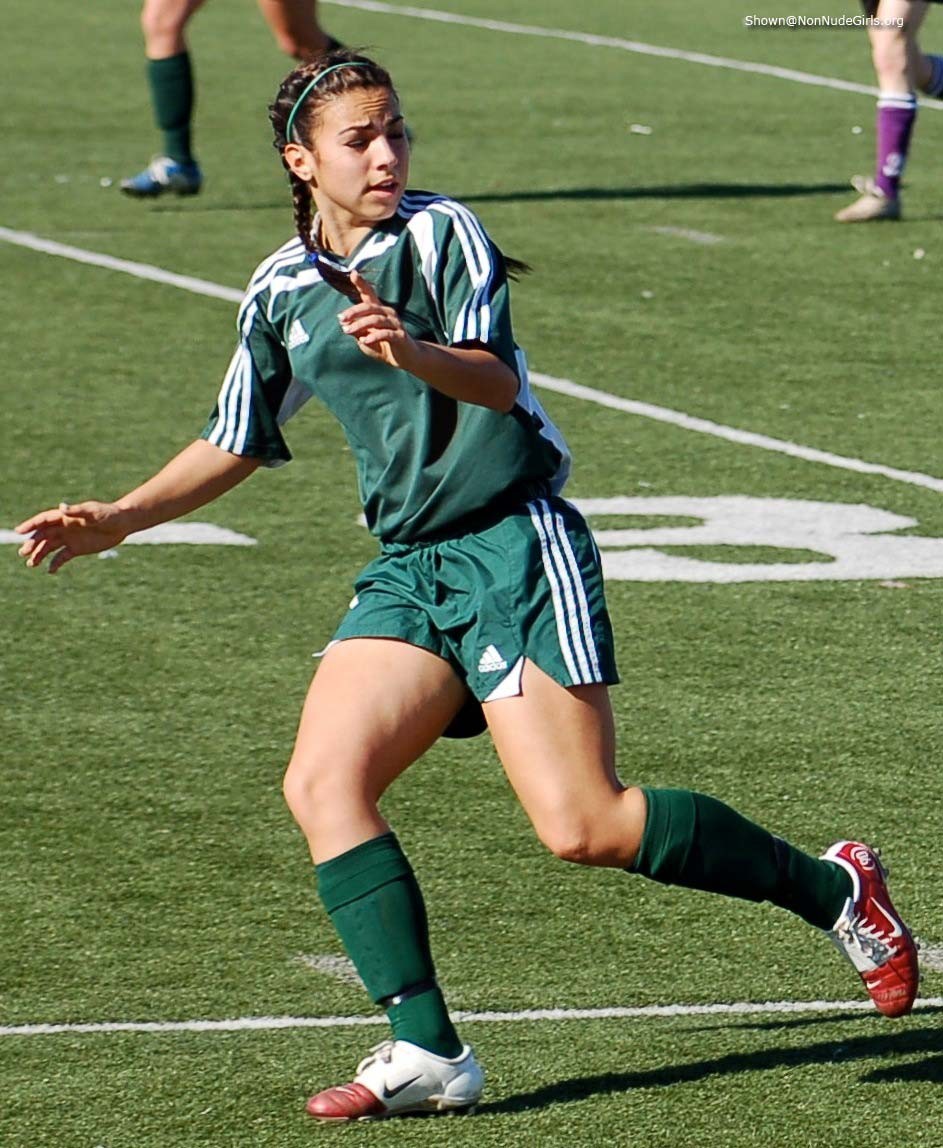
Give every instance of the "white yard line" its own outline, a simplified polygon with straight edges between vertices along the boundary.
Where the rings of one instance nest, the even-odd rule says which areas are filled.
[[[796,83],[875,97],[879,94],[878,88],[777,66],[666,47],[616,37],[474,17],[457,13],[419,7],[386,3],[381,0],[324,0],[336,6],[387,15],[404,17],[477,28],[509,34],[565,40],[597,47],[611,48],[637,54],[770,77]],[[919,100],[920,105],[943,111],[943,101]]]
[[[674,226],[653,226],[649,230],[658,234],[682,239],[703,245],[713,245],[724,242],[724,237],[717,234],[693,229]]]
[[[31,233],[0,227],[0,240],[32,250],[82,263],[128,274],[136,278],[172,286],[198,294],[239,304],[243,297],[243,292],[193,277],[181,275],[150,265],[89,251],[43,238]]]
[[[557,378],[533,372],[530,377],[533,382],[546,389],[611,408],[705,434],[738,444],[751,446],[798,458],[864,474],[873,474],[943,493],[943,478],[895,468],[850,457],[843,456],[760,434],[731,427],[670,409],[639,401],[624,398],[581,385],[567,379]]]
[[[539,1009],[504,1012],[492,1011],[453,1011],[453,1019],[462,1023],[558,1022],[571,1020],[660,1019],[683,1017],[781,1015],[842,1013],[847,1011],[876,1012],[871,1002],[857,999],[852,1001],[796,1001],[661,1005],[588,1009]],[[0,1026],[0,1036],[33,1036],[62,1034],[220,1032],[375,1026],[387,1024],[385,1015],[370,1016],[282,1017],[244,1017],[231,1019],[140,1022],[51,1023]],[[915,1010],[943,1008],[943,998],[919,998],[915,1003]]]
[[[532,372],[529,378],[538,386],[578,399],[732,442],[859,473],[874,475],[943,493],[943,478],[844,456],[728,426],[671,409],[640,401],[628,399],[565,379]],[[180,275],[155,266],[120,259],[44,239],[31,233],[0,227],[0,241],[171,286],[198,294],[232,302],[241,302],[243,292],[204,280]]]

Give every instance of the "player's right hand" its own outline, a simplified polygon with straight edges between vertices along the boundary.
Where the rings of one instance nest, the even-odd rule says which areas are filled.
[[[18,551],[19,555],[26,558],[27,567],[39,567],[46,558],[50,558],[48,572],[54,574],[67,562],[80,555],[97,553],[118,546],[130,532],[125,512],[115,504],[92,501],[72,505],[63,503],[57,508],[40,512],[15,527],[16,532],[29,536]]]

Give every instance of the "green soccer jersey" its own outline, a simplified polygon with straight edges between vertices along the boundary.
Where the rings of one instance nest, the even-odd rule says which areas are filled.
[[[365,356],[339,326],[337,315],[351,304],[346,297],[326,283],[297,238],[262,263],[251,280],[238,317],[239,341],[203,438],[225,450],[278,465],[291,459],[281,428],[313,395],[339,420],[356,459],[360,495],[369,529],[385,542],[409,544],[449,535],[474,518],[540,492],[560,492],[570,464],[566,444],[529,390],[525,361],[512,335],[507,278],[502,257],[470,209],[443,196],[414,192],[405,194],[395,215],[376,226],[346,261],[331,255],[328,261],[345,270],[357,269],[371,282],[382,300],[396,309],[412,337],[444,345],[480,344],[510,366],[521,380],[516,406],[508,414],[450,399],[411,374]]]

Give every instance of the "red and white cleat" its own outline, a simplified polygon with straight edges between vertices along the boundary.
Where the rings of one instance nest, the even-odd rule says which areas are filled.
[[[470,1047],[466,1045],[459,1056],[451,1059],[438,1056],[406,1041],[385,1041],[376,1047],[359,1065],[353,1082],[330,1088],[315,1095],[307,1103],[307,1112],[317,1120],[343,1122],[379,1119],[409,1113],[429,1113],[454,1114],[471,1112],[481,1096],[485,1077]]]
[[[865,844],[843,841],[832,845],[821,858],[840,865],[850,875],[853,885],[853,894],[846,902],[841,915],[828,935],[857,970],[878,1010],[885,1016],[898,1017],[911,1012],[918,988],[917,948],[909,931],[892,904],[886,886],[886,873],[875,851]]]

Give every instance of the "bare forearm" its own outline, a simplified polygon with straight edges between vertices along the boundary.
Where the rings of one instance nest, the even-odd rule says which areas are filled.
[[[178,517],[215,499],[252,473],[260,460],[234,456],[199,439],[179,453],[157,475],[115,502],[86,501],[74,504],[60,503],[58,507],[35,514],[18,525],[16,531],[26,537],[19,551],[31,568],[39,567],[49,558],[48,572],[54,574],[67,562],[78,556],[98,553],[118,545],[130,534]]]
[[[167,463],[157,474],[115,502],[129,527],[128,533],[139,531],[184,515],[214,500],[248,477],[259,465],[258,459],[235,456],[203,440],[196,440]]]
[[[442,393],[457,400],[476,404],[504,412],[510,411],[517,397],[519,382],[515,373],[500,359],[489,351],[477,348],[449,347],[413,339],[409,351],[409,358],[401,364],[411,373]]]

